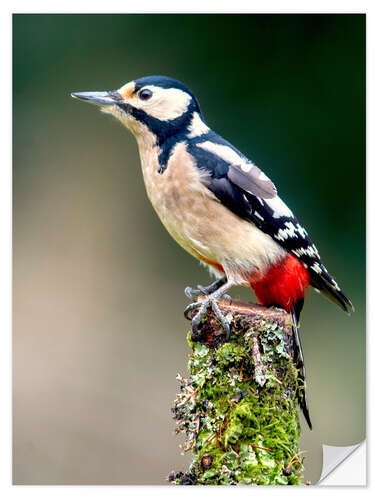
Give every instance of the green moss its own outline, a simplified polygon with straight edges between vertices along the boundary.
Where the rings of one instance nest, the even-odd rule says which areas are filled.
[[[298,450],[299,429],[297,394],[299,388],[296,370],[284,344],[284,333],[279,325],[261,322],[256,329],[232,335],[230,342],[223,343],[215,349],[187,338],[192,351],[189,361],[190,377],[186,380],[180,377],[181,391],[177,396],[173,410],[176,421],[176,432],[186,432],[184,451],[192,450],[192,464],[188,473],[179,477],[172,477],[171,482],[178,484],[209,484],[301,484],[303,467],[301,458],[288,465]],[[254,342],[258,342],[260,359],[254,359]],[[202,465],[202,459],[208,457],[212,462],[209,467]]]

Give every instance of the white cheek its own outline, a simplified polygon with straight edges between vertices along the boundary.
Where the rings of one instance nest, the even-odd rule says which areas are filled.
[[[153,93],[152,97],[147,101],[143,101],[138,98],[137,102],[131,103],[136,107],[145,111],[149,115],[160,120],[172,120],[177,118],[187,111],[191,99],[190,95],[178,89],[167,89],[151,86],[147,86],[147,89],[151,90]]]

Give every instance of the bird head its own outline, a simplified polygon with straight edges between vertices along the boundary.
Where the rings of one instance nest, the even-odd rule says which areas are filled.
[[[193,93],[183,84],[177,80],[163,76],[151,76],[137,79],[126,84],[114,91],[86,92],[80,92],[72,93],[72,97],[100,106],[104,112],[114,115],[118,119],[135,135],[137,139],[149,137],[154,138],[158,144],[162,143],[170,136],[186,131],[195,124],[195,127],[201,120],[201,113],[199,104]]]

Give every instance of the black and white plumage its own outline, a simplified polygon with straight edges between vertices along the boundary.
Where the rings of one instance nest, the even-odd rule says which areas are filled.
[[[153,76],[131,81],[116,91],[75,93],[74,97],[100,105],[103,111],[115,115],[135,136],[138,143],[146,189],[151,202],[167,230],[186,250],[205,264],[220,278],[220,289],[211,293],[195,319],[195,327],[209,304],[214,305],[216,299],[234,284],[251,286],[262,304],[279,306],[292,313],[297,323],[303,305],[304,291],[309,285],[321,292],[349,313],[353,305],[324,266],[317,250],[306,230],[298,221],[292,212],[278,196],[276,187],[262,171],[231,144],[209,128],[203,118],[199,104],[193,93],[183,84],[169,77]],[[300,403],[310,426],[310,422],[305,400]],[[301,350],[300,356],[302,369],[303,359]],[[225,318],[220,318],[226,328]],[[299,342],[298,327],[296,332]]]

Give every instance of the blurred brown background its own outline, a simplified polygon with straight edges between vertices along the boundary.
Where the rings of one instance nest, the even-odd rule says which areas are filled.
[[[302,332],[308,375],[308,390],[314,430],[310,432],[302,421],[301,448],[308,450],[305,478],[315,482],[321,473],[321,443],[347,446],[365,438],[365,16],[356,15],[15,15],[13,24],[14,46],[14,367],[14,483],[19,484],[163,484],[170,469],[183,469],[190,459],[180,455],[170,409],[177,387],[175,376],[178,371],[186,372],[188,348],[185,339],[188,325],[182,313],[187,301],[183,293],[184,286],[210,282],[207,273],[169,237],[146,199],[135,140],[120,124],[94,108],[70,99],[70,91],[114,89],[135,78],[153,74],[164,74],[183,80],[197,95],[208,123],[253,160],[275,181],[280,193],[308,229],[329,268],[355,304],[356,312],[350,318],[317,294],[310,293],[302,318]],[[231,295],[253,301],[249,291],[235,289]]]

